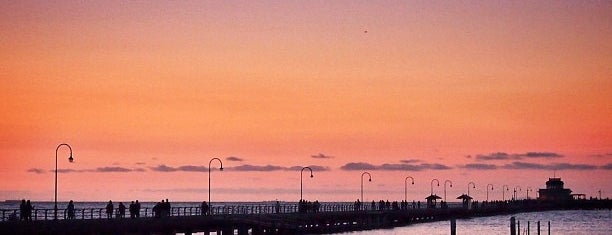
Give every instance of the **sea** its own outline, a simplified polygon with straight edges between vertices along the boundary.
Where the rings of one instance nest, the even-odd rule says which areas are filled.
[[[527,226],[529,223],[530,234],[537,234],[537,222],[540,221],[540,228],[541,234],[548,234],[549,224],[550,222],[550,234],[577,234],[612,235],[612,210],[559,210],[551,211],[522,213],[485,217],[480,217],[465,219],[457,219],[456,224],[457,234],[510,234],[510,217],[515,217],[520,226],[520,230],[518,234],[527,234]],[[428,234],[435,235],[450,234],[450,221],[439,221],[411,225],[389,229],[384,229],[339,233],[345,235],[384,235],[407,234]],[[75,208],[104,208],[107,202],[75,202]],[[271,205],[275,202],[218,202],[214,204],[218,206],[227,205]],[[6,201],[0,203],[0,209],[18,209],[20,201]],[[34,209],[53,209],[53,202],[33,202]],[[198,207],[200,202],[171,202],[173,207]],[[152,208],[156,202],[141,202],[143,208],[147,207]],[[66,202],[58,202],[58,208],[65,208],[67,204]],[[293,202],[282,202],[282,204],[290,204]],[[131,202],[122,202],[127,205]],[[118,202],[114,202],[116,207]],[[179,233],[176,235],[183,235]]]

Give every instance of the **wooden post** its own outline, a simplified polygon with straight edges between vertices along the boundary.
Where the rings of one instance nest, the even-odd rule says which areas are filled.
[[[452,235],[456,235],[456,219],[452,218],[454,219],[451,219],[450,224],[451,230],[450,234]]]
[[[540,235],[540,221],[537,221],[537,235]]]
[[[552,234],[551,233],[551,224],[549,220],[548,222],[548,235]]]
[[[530,235],[530,221],[528,221],[527,228],[527,235]]]
[[[510,231],[511,235],[516,235],[516,221],[515,217],[511,217],[510,220]]]
[[[517,222],[517,230],[519,235],[521,234],[520,224],[520,220],[518,221]]]

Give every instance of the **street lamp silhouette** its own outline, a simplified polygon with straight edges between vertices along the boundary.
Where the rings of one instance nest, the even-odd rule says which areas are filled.
[[[509,191],[509,186],[507,185],[503,185],[502,188],[502,197],[503,201],[505,201],[505,191],[507,191]],[[504,192],[504,188],[505,190]]]
[[[303,171],[306,169],[310,170],[310,177],[313,178],[314,176],[313,177],[313,172],[311,168],[309,167],[304,167],[301,169],[300,178],[300,201],[302,201],[303,195],[303,184],[302,179]]]
[[[220,171],[223,171],[223,164],[221,160],[221,159],[214,157],[216,158],[212,158],[209,162],[208,173],[209,173],[208,182],[208,199],[209,207],[213,208],[212,207],[211,194],[211,165],[213,161],[214,160],[218,160],[218,161],[220,164]],[[212,209],[211,210],[212,212]]]
[[[516,200],[517,199],[516,194],[517,190],[515,189],[519,188],[519,191],[523,191],[522,190],[520,186],[516,186],[515,188],[514,186],[514,191],[513,200]]]
[[[529,200],[529,192],[532,191],[533,191],[531,187],[527,187],[526,191],[527,195],[526,194],[527,200]]]
[[[438,188],[440,186],[439,183],[438,179],[432,179],[431,184],[430,182],[431,188],[431,195],[435,195],[433,193],[433,182],[436,181],[437,183]]]
[[[57,209],[58,211],[57,202],[57,182],[58,176],[57,178],[58,168],[58,151],[61,146],[65,146],[69,148],[70,154],[70,155],[68,159],[71,164],[74,160],[71,146],[65,143],[61,143],[63,144],[59,144],[56,149],[55,160],[55,183],[54,210],[54,219],[57,220]]]
[[[405,200],[407,203],[407,180],[410,178],[412,182],[412,185],[414,185],[414,178],[410,176],[409,176],[405,178]]]
[[[469,182],[468,185],[468,193],[467,194],[469,197],[470,193],[470,184],[474,187],[471,187],[475,189],[475,183],[473,182]]]
[[[363,196],[363,177],[366,173],[369,177],[369,182],[371,182],[371,174],[368,172],[363,172],[361,176],[361,201],[363,204],[363,199],[364,201]]]
[[[487,191],[486,189],[487,197],[487,202],[489,199],[489,186],[491,186],[491,190],[493,190],[493,185],[491,184],[487,184]]]
[[[444,201],[447,202],[446,197],[446,183],[450,183],[450,187],[452,187],[452,181],[448,180],[445,180],[444,185]]]

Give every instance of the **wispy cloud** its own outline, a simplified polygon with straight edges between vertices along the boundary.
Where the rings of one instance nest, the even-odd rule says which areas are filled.
[[[400,160],[401,163],[411,164],[414,163],[421,162],[421,160],[417,159],[408,159],[404,160]]]
[[[245,160],[244,159],[234,156],[229,156],[231,157],[227,157],[226,160],[229,161],[241,162]]]
[[[376,169],[376,166],[373,165],[368,163],[360,162],[350,162],[352,163],[348,163],[340,167],[340,169],[345,170],[372,170]]]
[[[296,166],[288,167],[273,165],[255,165],[245,164],[236,166],[223,168],[228,171],[251,172],[260,172],[281,171],[300,170],[303,168],[300,166]],[[207,172],[208,168],[204,166],[185,165],[176,167],[168,166],[163,164],[153,167],[149,167],[150,170],[158,172],[176,172],[180,171],[185,172]],[[330,171],[329,167],[323,166],[313,165],[308,166],[314,171]]]
[[[583,164],[562,163],[546,164],[533,163],[523,162],[511,162],[513,163],[503,165],[501,168],[506,169],[517,169],[540,170],[593,170],[599,168],[595,165]]]
[[[311,165],[307,167],[309,167],[314,171],[328,171],[331,169],[328,167],[324,166],[312,165]],[[301,166],[294,166],[287,168],[284,170],[291,171],[299,171],[303,169],[303,167]]]
[[[504,160],[511,160],[534,159],[548,159],[561,158],[565,156],[557,153],[551,152],[529,152],[517,154],[510,154],[503,152],[494,152],[496,153],[484,154],[479,154],[474,158],[478,161]]]
[[[472,163],[468,164],[459,167],[461,168],[473,170],[494,170],[499,168],[496,166],[497,165],[491,164]]]
[[[57,169],[57,172],[60,173],[70,173],[81,172],[83,171],[71,169]],[[49,172],[56,172],[53,170],[49,170]]]
[[[193,172],[208,172],[208,168],[204,166],[188,165],[184,165],[176,168],[178,171]]]
[[[174,172],[179,170],[176,168],[167,166],[163,164],[153,167],[150,167],[148,168],[154,171],[161,172]]]
[[[311,158],[320,159],[329,159],[334,158],[333,156],[322,154],[324,153],[320,153],[316,155],[311,155]]]
[[[612,170],[612,163],[608,163],[608,164],[601,166],[600,165],[600,169],[608,170]]]
[[[481,155],[483,154],[476,155],[475,159],[479,161],[499,160],[502,160],[517,159],[512,156],[506,153],[502,152],[495,152],[497,153],[492,153],[485,155]]]
[[[373,170],[396,171],[412,171],[435,170],[445,170],[452,169],[451,167],[441,164],[437,164],[423,163],[419,164],[391,163],[387,163],[380,165],[374,165],[369,163],[359,162],[352,162],[344,165],[340,167],[340,169],[349,171],[354,170]]]
[[[597,154],[589,155],[590,157],[603,158],[612,157],[612,153],[607,153],[605,154]]]
[[[38,168],[31,168],[26,171],[28,172],[38,174],[44,174],[45,172],[45,170]]]
[[[121,167],[99,167],[94,170],[94,172],[100,172],[104,173],[109,172],[131,172],[135,170],[127,168]]]
[[[275,171],[283,170],[284,168],[280,166],[270,165],[261,166],[245,164],[246,165],[242,165],[229,168],[228,170],[237,171],[258,171],[262,172]]]

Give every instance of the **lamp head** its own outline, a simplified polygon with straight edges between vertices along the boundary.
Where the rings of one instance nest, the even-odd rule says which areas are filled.
[[[450,188],[451,187],[454,185],[450,184]]]
[[[223,167],[220,167],[220,171],[223,171]]]
[[[437,183],[437,186],[439,186],[439,183]]]
[[[412,185],[414,185],[414,182],[412,182]]]
[[[72,155],[70,155],[69,159],[68,157],[69,162],[73,162],[74,160],[74,159]]]
[[[369,180],[370,183],[372,181],[370,177]]]
[[[313,178],[314,177],[311,173],[310,177]]]

